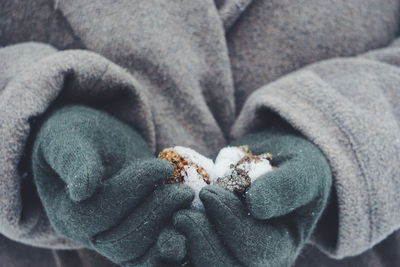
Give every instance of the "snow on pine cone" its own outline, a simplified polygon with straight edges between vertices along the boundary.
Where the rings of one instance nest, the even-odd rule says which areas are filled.
[[[230,147],[226,147],[220,150],[215,162],[192,149],[180,146],[165,149],[159,153],[158,157],[171,163],[174,169],[173,174],[164,182],[169,183],[184,183],[191,187],[195,192],[195,198],[192,203],[192,207],[203,211],[204,207],[199,197],[199,193],[202,188],[209,184],[216,184],[234,192],[243,193],[246,189],[254,180],[272,169],[270,162],[272,155],[268,153],[257,155],[252,154],[248,146]]]

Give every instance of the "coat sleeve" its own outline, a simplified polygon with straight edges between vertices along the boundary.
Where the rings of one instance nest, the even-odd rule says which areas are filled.
[[[233,86],[223,24],[213,0],[203,1],[183,1],[143,0],[137,1],[79,0],[63,1],[36,0],[32,2],[53,2],[56,6],[43,5],[43,11],[37,6],[32,10],[21,11],[13,1],[5,0],[9,16],[0,23],[0,36],[4,37],[3,45],[32,39],[49,42],[58,49],[77,46],[60,44],[49,37],[57,34],[57,29],[47,29],[43,36],[34,34],[42,28],[25,21],[26,16],[11,16],[20,12],[43,16],[58,14],[70,32],[82,46],[93,52],[78,50],[57,51],[50,46],[36,43],[27,43],[6,47],[0,50],[0,62],[6,62],[6,66],[0,71],[0,181],[0,233],[12,239],[33,245],[57,248],[69,246],[52,231],[38,201],[25,201],[20,192],[33,192],[24,188],[24,180],[30,181],[24,163],[24,155],[29,154],[29,141],[43,114],[60,102],[78,102],[105,110],[136,128],[148,142],[153,151],[178,144],[191,147],[209,156],[226,143],[226,136],[235,116]],[[8,26],[18,30],[20,24],[21,38],[14,39]],[[30,203],[36,203],[37,209],[30,208]],[[222,10],[234,9],[232,5]],[[52,52],[47,54],[41,53],[48,50]]]
[[[400,104],[400,40],[386,48],[373,51],[357,57],[332,59],[313,64],[283,77],[255,91],[246,101],[232,130],[232,134],[235,138],[264,127],[271,123],[276,115],[288,122],[321,148],[330,163],[334,177],[334,190],[336,202],[337,225],[331,221],[336,219],[333,213],[327,219],[321,220],[319,224],[328,223],[317,228],[320,233],[315,235],[313,242],[331,257],[338,258],[360,254],[378,243],[400,227]],[[333,234],[335,238],[327,238]]]
[[[154,149],[155,136],[153,121],[147,99],[142,93],[136,80],[124,70],[98,54],[82,50],[58,51],[50,45],[32,42],[9,46],[0,49],[0,206],[0,234],[17,241],[30,245],[55,249],[78,248],[78,246],[58,235],[51,226],[36,194],[31,180],[29,166],[29,155],[31,140],[43,114],[60,103],[83,103],[106,111],[136,128],[147,140],[150,146]]]

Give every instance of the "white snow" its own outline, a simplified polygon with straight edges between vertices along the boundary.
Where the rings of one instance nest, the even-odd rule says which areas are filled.
[[[246,155],[246,152],[242,149],[238,147],[226,147],[220,150],[216,158],[215,163],[210,159],[202,155],[196,151],[190,148],[180,146],[176,146],[172,149],[189,161],[203,168],[209,175],[212,180],[212,183],[216,182],[218,177],[223,177],[230,174],[233,170],[230,166],[236,163]],[[202,176],[197,171],[195,167],[188,165],[182,170],[181,174],[184,178],[186,184],[192,188],[195,192],[195,197],[192,203],[192,208],[200,210],[204,210],[204,207],[199,197],[199,193],[203,187],[207,185]],[[249,173],[252,182],[265,173],[272,170],[269,160],[263,158],[258,162],[245,162],[237,166]]]
[[[176,146],[172,149],[174,150],[179,154],[191,162],[196,164],[202,167],[206,172],[210,174],[212,173],[214,168],[214,161],[202,155],[196,151],[190,148],[180,146]]]
[[[251,183],[252,182],[262,175],[272,170],[272,166],[270,164],[269,160],[267,159],[262,158],[259,162],[251,161],[253,162],[245,162],[243,163],[238,165],[237,167],[246,171],[251,179]]]
[[[205,186],[208,185],[198,173],[196,169],[192,166],[188,165],[183,169],[181,174],[185,177],[185,183],[193,189],[195,193],[195,197],[192,203],[192,207],[199,210],[204,210],[204,207],[199,197],[200,190]]]
[[[212,174],[212,181],[216,181],[217,178],[227,176],[231,171],[230,165],[232,164],[236,164],[239,160],[245,156],[246,154],[241,148],[237,147],[228,147],[230,146],[223,148],[219,151],[215,161],[214,170]]]

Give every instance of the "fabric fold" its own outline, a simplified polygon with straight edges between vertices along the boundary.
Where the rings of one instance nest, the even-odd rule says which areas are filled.
[[[65,103],[80,103],[95,107],[106,111],[135,128],[147,141],[155,153],[155,134],[152,113],[140,84],[129,74],[124,70],[103,57],[92,52],[77,50],[59,52],[47,45],[36,43],[27,43],[8,47],[0,49],[0,56],[7,56],[9,65],[0,70],[0,84],[4,87],[0,93],[0,136],[1,140],[0,155],[0,218],[0,232],[9,238],[24,243],[41,247],[60,248],[75,248],[75,245],[61,237],[53,231],[38,199],[33,197],[31,201],[23,201],[22,188],[25,181],[30,181],[29,168],[21,168],[24,163],[25,151],[33,134],[33,129],[40,121],[41,116],[47,111],[55,106]],[[29,187],[26,191],[32,194],[33,188]]]
[[[234,91],[224,29],[217,9],[213,0],[205,1],[168,1],[160,0],[116,1],[112,2],[105,0],[94,1],[86,0],[74,0],[66,2],[60,1],[60,9],[76,34],[82,41],[86,48],[98,53],[125,68],[146,87],[145,93],[150,100],[157,137],[157,149],[178,145],[190,147],[207,156],[211,156],[226,144],[226,137],[235,117]]]
[[[254,92],[247,100],[232,130],[232,136],[235,138],[264,127],[271,123],[271,119],[277,114],[319,146],[326,156],[332,169],[338,204],[339,227],[336,242],[327,243],[324,239],[316,241],[317,245],[332,257],[339,258],[360,254],[385,238],[400,227],[400,217],[398,196],[400,192],[400,172],[397,167],[400,159],[400,133],[398,113],[393,111],[399,108],[393,105],[393,98],[400,100],[400,70],[390,65],[363,59],[343,59],[325,61],[288,75]]]

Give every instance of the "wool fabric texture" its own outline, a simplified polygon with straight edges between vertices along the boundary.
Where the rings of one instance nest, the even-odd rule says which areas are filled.
[[[209,157],[214,157],[217,152],[233,140],[275,124],[278,118],[283,119],[319,148],[327,158],[333,175],[332,199],[313,232],[310,242],[295,262],[296,266],[351,267],[355,266],[382,267],[400,266],[400,172],[398,165],[400,158],[400,93],[400,62],[399,58],[400,2],[396,0],[300,0],[247,1],[241,0],[168,1],[160,0],[114,1],[71,0],[67,1],[39,0],[26,1],[1,0],[0,7],[0,229],[1,263],[7,266],[26,266],[25,253],[32,250],[29,266],[53,267],[55,261],[61,267],[100,266],[98,258],[104,259],[104,265],[115,266],[95,253],[89,253],[79,244],[58,233],[50,223],[33,183],[29,157],[35,132],[42,118],[58,101],[86,105],[104,111],[137,130],[155,155],[164,148],[178,145],[192,148]]]
[[[154,157],[142,137],[129,127],[106,113],[82,106],[68,106],[56,110],[46,118],[36,137],[33,149],[32,164],[34,179],[41,200],[52,225],[62,235],[96,251],[117,263],[131,262],[147,256],[147,251],[153,258],[155,252],[151,250],[152,246],[161,247],[168,242],[156,242],[161,231],[170,223],[174,212],[188,206],[194,197],[190,188],[180,184],[164,185],[163,181],[172,174],[172,168],[167,162]]]
[[[245,193],[245,204],[238,196],[231,192],[215,185],[204,187],[200,193],[200,198],[204,204],[209,221],[201,215],[188,211],[174,217],[174,222],[177,228],[192,239],[189,243],[190,257],[197,266],[291,266],[304,246],[308,239],[326,206],[332,182],[332,175],[329,165],[321,151],[313,144],[293,131],[278,129],[269,129],[262,132],[245,136],[232,143],[232,145],[242,145],[247,144],[253,153],[258,154],[269,152],[274,155],[271,163],[275,168],[255,180]],[[203,232],[208,238],[198,238],[198,232]]]

